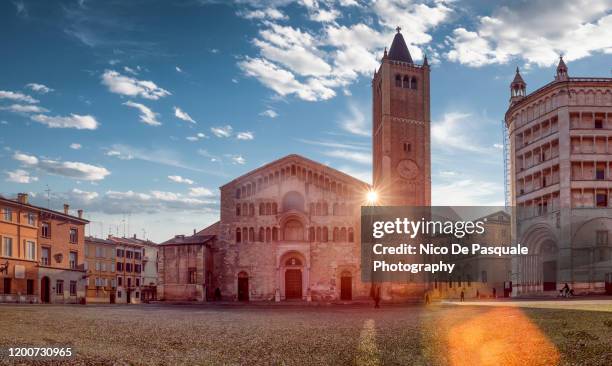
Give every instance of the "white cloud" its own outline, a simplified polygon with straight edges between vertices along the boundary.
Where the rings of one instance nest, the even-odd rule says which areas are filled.
[[[44,113],[49,112],[49,110],[45,108],[41,107],[37,105],[13,104],[12,104],[12,105],[4,107],[0,107],[0,110],[7,110],[14,113]]]
[[[295,78],[294,74],[278,66],[263,58],[252,58],[248,57],[242,61],[238,65],[246,74],[257,79],[267,87],[273,90],[281,96],[295,94],[301,99],[308,101],[314,101],[330,99],[336,95],[334,90],[324,85],[323,81],[314,78],[310,78],[303,83],[299,81]]]
[[[214,194],[210,189],[203,187],[193,187],[189,189],[189,196],[196,197],[207,197],[214,196]]]
[[[371,127],[369,122],[366,118],[366,113],[358,107],[356,103],[349,103],[349,113],[343,117],[340,123],[341,128],[350,133],[360,136],[371,136]]]
[[[127,66],[124,66],[124,71],[133,75],[138,75],[138,72],[135,70]]]
[[[231,125],[224,125],[226,126],[213,127],[211,128],[211,132],[216,136],[220,138],[226,138],[231,137],[233,129]]]
[[[54,89],[50,88],[43,84],[35,83],[30,83],[26,85],[26,87],[34,91],[39,93],[44,94],[54,91]]]
[[[178,107],[174,106],[174,110],[175,116],[176,117],[184,121],[190,122],[192,123],[196,123],[196,121],[192,119],[192,117],[187,113],[182,110]]]
[[[337,169],[351,176],[369,184],[371,184],[372,178],[372,173],[370,169],[355,169],[354,167],[350,166],[341,166]]]
[[[18,92],[14,92],[10,91],[0,90],[0,99],[6,99],[15,101],[19,102],[32,103],[37,103],[40,102],[36,99],[31,97],[31,96]]]
[[[268,109],[260,113],[261,116],[263,116],[271,118],[276,118],[278,115],[279,114],[275,111],[271,109]]]
[[[193,180],[179,176],[180,175],[171,175],[167,177],[170,180],[177,183],[181,183],[191,185],[195,183]]]
[[[193,136],[190,136],[186,137],[187,140],[193,142],[198,141],[202,139],[207,138],[207,136],[203,133],[200,132]]]
[[[275,8],[266,8],[264,9],[259,9],[248,11],[242,11],[238,12],[238,15],[246,19],[255,19],[259,20],[264,19],[270,19],[274,20],[289,19],[282,12]]]
[[[158,114],[154,112],[146,106],[140,103],[136,103],[131,101],[126,101],[123,105],[138,109],[140,112],[139,118],[141,122],[153,126],[158,126],[163,124],[157,120]]]
[[[372,161],[372,157],[369,153],[354,151],[337,149],[335,150],[323,151],[324,155],[336,158],[347,160],[353,162],[362,164],[371,165]]]
[[[522,58],[529,63],[541,66],[549,66],[557,63],[559,54],[563,54],[566,62],[586,57],[596,52],[612,52],[612,14],[608,13],[612,6],[612,1],[566,0],[556,1],[553,7],[547,0],[535,0],[497,7],[491,15],[480,17],[475,29],[471,30],[461,27],[456,28],[448,39],[452,48],[446,55],[449,60],[475,67],[491,64],[505,64],[516,58]]]
[[[499,150],[503,149],[503,144],[495,143],[494,142],[493,147],[496,149],[501,149]]]
[[[131,96],[139,96],[146,99],[156,100],[166,96],[171,95],[171,93],[165,89],[158,87],[153,81],[140,80],[128,76],[122,75],[116,71],[112,70],[106,70],[102,76],[102,84],[106,85],[110,92],[122,95]]]
[[[241,132],[237,133],[236,138],[240,140],[252,140],[254,139],[254,135],[252,132],[246,131],[245,132]]]
[[[246,159],[243,156],[239,155],[233,155],[235,156],[231,156],[231,159],[234,164],[244,165],[246,163]]]
[[[16,169],[18,170],[10,171],[6,172],[7,176],[6,181],[10,182],[19,183],[25,183],[23,184],[31,183],[39,180],[38,179],[38,178],[30,175],[30,173],[26,171],[21,169]]]
[[[183,71],[179,66],[175,66],[175,70],[180,73],[184,72]]]
[[[111,173],[106,168],[81,162],[61,161],[44,158],[39,158],[35,156],[16,152],[13,156],[14,159],[29,167],[36,168],[47,173],[55,175],[62,176],[79,180],[94,181],[102,180]]]
[[[478,144],[473,134],[474,128],[478,128],[477,122],[472,114],[456,112],[450,112],[443,115],[442,120],[433,122],[431,126],[431,131],[432,145],[437,148],[454,151],[458,150],[470,152],[483,153],[491,153],[491,149]]]
[[[97,121],[94,117],[90,115],[86,115],[70,114],[70,116],[49,116],[41,114],[31,115],[30,119],[37,122],[44,124],[51,128],[69,128],[93,130],[97,129],[98,125]]]
[[[80,150],[82,147],[82,145],[78,143],[73,143],[68,146],[72,149],[76,150]]]

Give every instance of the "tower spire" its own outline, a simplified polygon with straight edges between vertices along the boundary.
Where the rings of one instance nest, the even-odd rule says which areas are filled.
[[[511,94],[510,103],[513,104],[523,98],[526,94],[526,84],[521,75],[517,65],[515,76],[513,80],[510,85]]]
[[[569,76],[568,75],[568,68],[563,59],[563,55],[559,55],[559,62],[557,67],[556,72],[555,80],[560,81],[564,81],[568,80]]]
[[[411,63],[412,65],[413,61],[409,51],[406,43],[401,33],[401,27],[398,26],[396,29],[397,33],[395,35],[388,53],[388,57],[390,60]]]

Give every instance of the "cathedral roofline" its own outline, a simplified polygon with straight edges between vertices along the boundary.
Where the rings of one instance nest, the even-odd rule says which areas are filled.
[[[361,180],[343,172],[331,167],[310,159],[298,154],[289,154],[248,172],[244,174],[239,176],[227,183],[219,187],[221,189],[232,184],[249,176],[254,175],[264,170],[287,161],[302,161],[307,163],[318,167],[322,170],[329,171],[343,178],[350,180],[359,185],[363,185],[370,189],[371,185]]]

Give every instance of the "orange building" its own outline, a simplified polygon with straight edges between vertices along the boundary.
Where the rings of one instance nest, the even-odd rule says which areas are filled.
[[[116,264],[115,260],[116,243],[110,240],[101,239],[92,237],[85,237],[85,258],[87,265],[87,276],[88,276],[86,288],[87,303],[115,303],[116,289]]]
[[[82,218],[83,211],[78,209],[78,217],[69,214],[69,205],[65,204],[63,213],[39,207],[39,232],[38,241],[40,250],[38,274],[40,281],[40,300],[45,303],[79,303],[85,300],[86,276],[84,254],[85,250],[84,237],[85,225],[90,222]]]
[[[83,260],[84,250],[84,229],[88,221],[82,218],[82,210],[78,210],[78,217],[69,214],[69,205],[64,205],[64,213],[28,204],[28,194],[20,193],[15,201],[0,197],[1,216],[0,221],[0,266],[1,288],[0,302],[8,302],[79,303],[85,296],[85,276]]]
[[[28,205],[27,194],[19,194],[17,201],[10,200],[0,197],[0,280],[0,302],[22,302],[31,303],[38,302],[38,268],[37,264],[38,252],[37,244],[38,216],[38,209]]]

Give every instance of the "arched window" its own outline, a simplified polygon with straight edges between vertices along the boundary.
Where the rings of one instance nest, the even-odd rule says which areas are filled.
[[[241,196],[241,191],[239,187],[238,189],[237,187],[236,192],[235,198],[239,199]]]
[[[278,241],[278,229],[277,227],[273,227],[272,230],[272,240],[274,241]]]
[[[283,233],[283,239],[286,240],[299,241],[303,240],[304,236],[304,229],[302,223],[297,220],[293,219],[288,221],[284,224]]]
[[[334,242],[338,242],[339,240],[339,229],[336,227],[334,227],[333,232],[333,240]]]
[[[310,227],[309,230],[309,240],[310,242],[314,242],[315,240],[315,229],[314,227]]]
[[[266,207],[265,212],[266,215],[270,215],[271,213],[271,203],[266,203]]]
[[[260,242],[264,242],[265,240],[265,231],[263,227],[260,227],[259,232],[259,236],[258,241]]]
[[[243,227],[242,230],[242,242],[246,243],[247,242],[249,241],[248,234],[248,229],[247,227]]]
[[[286,212],[291,210],[304,211],[304,197],[300,193],[295,191],[291,191],[286,194],[283,198],[282,203],[282,212]]]
[[[248,216],[248,205],[247,203],[243,203],[241,212],[243,216]]]
[[[255,240],[255,235],[254,228],[252,227],[250,228],[249,229],[249,242],[254,242]]]
[[[265,213],[265,205],[264,203],[260,203],[259,208],[259,215],[264,215]]]
[[[412,77],[411,82],[411,89],[416,90],[417,88],[417,81],[416,77]]]
[[[327,216],[328,214],[328,206],[327,202],[323,202],[322,209],[322,214],[323,216]]]
[[[410,88],[410,78],[408,76],[404,76],[403,80],[402,87],[407,89]]]
[[[239,243],[241,242],[241,230],[242,229],[238,228],[236,230],[236,242]]]
[[[266,242],[270,242],[271,240],[271,230],[268,226],[268,228],[266,228]]]
[[[354,243],[354,232],[353,228],[349,228],[348,231],[348,241],[352,243],[353,241]]]
[[[238,204],[236,206],[236,216],[240,216],[241,214],[241,206],[242,205]]]
[[[347,232],[346,228],[342,227],[340,231],[340,239],[342,242],[346,242],[347,240]]]
[[[316,204],[316,211],[315,211],[317,216],[320,216],[321,214],[321,204],[322,203],[318,202]]]
[[[319,242],[321,241],[321,229],[322,228],[318,227],[316,229],[316,241]]]
[[[277,205],[274,201],[274,203],[272,203],[272,214],[275,215],[277,214]]]
[[[396,87],[400,87],[402,86],[402,82],[401,77],[398,73],[395,77],[395,85]]]
[[[254,216],[255,214],[255,208],[254,204],[251,203],[249,206],[249,214],[250,216]]]
[[[328,229],[327,227],[323,227],[322,232],[322,240],[320,241],[324,242],[328,242]]]

